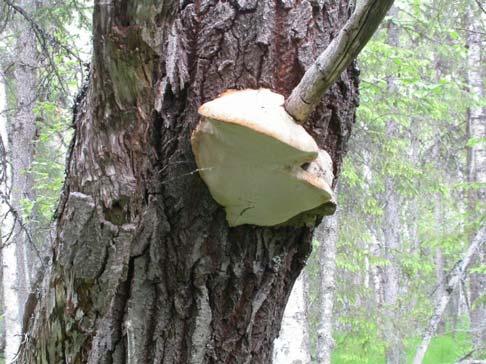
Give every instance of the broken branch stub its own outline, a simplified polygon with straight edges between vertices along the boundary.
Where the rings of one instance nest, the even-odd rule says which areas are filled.
[[[294,88],[285,105],[287,112],[299,123],[304,123],[320,101],[325,92],[331,87],[345,69],[357,56],[370,39],[393,4],[394,0],[367,0],[359,5],[338,34],[305,73],[298,85]]]
[[[330,186],[333,178],[331,159],[325,151],[319,149],[315,141],[283,108],[284,97],[267,89],[249,90],[231,90],[224,93],[214,100],[204,104],[198,109],[202,118],[194,132],[191,139],[193,150],[200,174],[214,199],[226,209],[227,220],[230,226],[249,224],[264,226],[271,226],[284,223],[300,213],[311,210],[320,215],[332,213],[335,207],[334,195]],[[307,171],[301,166],[307,164]],[[325,205],[329,208],[320,208]]]

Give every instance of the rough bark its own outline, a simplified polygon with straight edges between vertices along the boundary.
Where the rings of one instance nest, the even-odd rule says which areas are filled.
[[[0,229],[0,238],[2,253],[2,264],[3,272],[2,277],[4,309],[3,314],[5,326],[5,335],[6,345],[4,353],[7,364],[13,361],[20,345],[21,324],[19,308],[19,301],[17,285],[18,283],[17,254],[16,247],[9,238],[14,228],[14,218],[12,214],[8,200],[11,188],[11,169],[10,164],[6,163],[9,145],[8,142],[7,119],[6,113],[7,109],[7,103],[4,78],[0,78],[0,133],[2,145],[2,154],[1,182],[0,190],[1,194],[0,209],[1,207],[0,216],[2,220],[2,229]]]
[[[309,336],[307,302],[308,299],[307,294],[308,288],[307,275],[304,269],[295,282],[283,314],[280,332],[278,338],[274,340],[273,359],[272,364],[306,364],[311,362],[309,346]]]
[[[333,216],[325,217],[317,229],[316,237],[320,241],[319,250],[319,261],[320,285],[319,289],[320,303],[320,311],[317,347],[317,356],[319,364],[330,364],[332,351],[334,347],[334,342],[332,332],[334,298],[336,285],[335,281],[336,265],[336,246],[338,239],[338,211]]]
[[[385,202],[383,227],[384,237],[384,256],[388,263],[384,268],[384,320],[383,318],[385,339],[387,343],[386,356],[387,364],[400,364],[404,362],[403,347],[397,322],[399,286],[399,269],[397,257],[400,247],[400,234],[399,207],[398,194],[395,186],[395,182],[392,176],[385,176]],[[388,44],[393,47],[398,47],[399,43],[399,29],[392,19],[387,26]],[[388,120],[386,126],[386,136],[390,140],[397,136],[397,124],[392,120]],[[388,92],[392,94],[397,92],[396,87],[396,77],[391,75],[387,79],[387,84]],[[396,17],[398,12],[398,8],[393,7],[390,13],[392,17]]]
[[[309,254],[313,228],[287,225],[269,228],[250,226],[228,228],[223,211],[212,199],[197,173],[189,142],[191,133],[198,121],[197,108],[226,89],[268,87],[287,96],[305,70],[325,47],[350,14],[347,1],[311,2],[238,0],[227,2],[207,0],[180,3],[143,1],[112,0],[94,2],[94,52],[89,85],[76,106],[75,135],[68,163],[64,194],[58,210],[58,225],[51,270],[47,272],[40,301],[35,306],[20,356],[21,363],[225,363],[268,363],[271,359],[273,341],[279,330],[284,307],[292,286]],[[357,100],[357,70],[351,66],[319,105],[319,111],[305,126],[333,159],[335,172],[339,171],[353,121]]]
[[[414,359],[413,364],[421,364],[432,338],[435,334],[441,320],[442,315],[446,308],[454,291],[461,280],[465,277],[467,269],[476,252],[481,250],[486,240],[486,227],[483,226],[476,234],[461,260],[459,260],[449,274],[445,289],[442,296],[438,300],[432,316],[426,329],[421,343],[416,352]]]
[[[483,36],[481,33],[484,16],[473,2],[468,8],[468,14],[469,30],[467,38],[468,51],[467,74],[467,80],[470,94],[479,100],[485,96],[483,84],[484,61],[482,53],[484,48]],[[481,213],[484,213],[484,202],[486,198],[486,189],[484,185],[486,181],[486,147],[484,142],[480,142],[469,148],[468,163],[468,181],[476,185],[470,195],[469,204],[472,216],[481,218]],[[474,346],[478,353],[486,351],[486,303],[480,302],[479,298],[484,297],[486,290],[486,273],[472,273],[470,277],[471,304],[470,319]],[[473,140],[486,137],[486,108],[479,105],[474,105],[469,108],[468,117],[468,130],[469,138]],[[482,249],[475,259],[475,264],[486,266],[486,249]]]

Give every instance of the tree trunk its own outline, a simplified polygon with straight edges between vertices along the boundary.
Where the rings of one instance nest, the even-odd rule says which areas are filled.
[[[57,237],[53,247],[52,269],[46,275],[41,299],[35,307],[20,357],[20,363],[59,363],[267,363],[271,361],[272,347],[290,291],[310,252],[312,228],[287,225],[265,228],[254,226],[228,227],[223,209],[214,202],[197,173],[190,145],[190,135],[198,121],[197,108],[226,89],[268,87],[287,96],[308,66],[336,33],[351,12],[346,1],[310,2],[240,0],[233,2],[203,1],[171,3],[114,0],[96,2],[94,10],[94,52],[89,85],[76,105],[75,134],[67,168],[67,177],[58,211]],[[332,88],[305,127],[333,159],[335,173],[340,170],[357,103],[357,71],[351,66]]]
[[[469,149],[468,164],[468,176],[469,182],[477,185],[470,194],[470,207],[472,216],[481,218],[481,210],[479,209],[486,199],[486,189],[484,185],[486,181],[486,147],[484,141],[479,140],[486,137],[486,109],[480,105],[472,105],[468,113],[468,131],[469,137],[473,144]],[[481,12],[475,3],[471,3],[468,8],[469,30],[467,40],[468,49],[467,80],[470,94],[479,100],[485,96],[483,85],[484,59],[482,59],[482,52],[484,45],[482,32]],[[470,275],[471,304],[470,317],[474,348],[479,352],[486,350],[486,302],[477,300],[485,295],[486,289],[486,274],[479,272]],[[486,266],[486,249],[482,249],[476,257],[474,264]]]
[[[384,231],[384,256],[387,260],[387,264],[384,268],[384,319],[383,317],[385,339],[387,343],[386,358],[387,364],[400,364],[404,362],[403,349],[399,329],[397,326],[397,321],[399,286],[399,270],[397,258],[397,254],[400,248],[400,235],[399,204],[397,192],[395,186],[395,182],[392,176],[386,176],[385,181],[385,188]],[[390,13],[392,18],[387,27],[388,44],[393,47],[398,47],[399,43],[399,30],[393,19],[398,15],[398,8],[393,7]],[[390,139],[396,137],[397,129],[397,125],[393,120],[389,120],[386,125],[386,136]],[[397,93],[395,76],[390,75],[387,79],[388,91],[391,94]]]
[[[441,320],[442,315],[446,308],[452,295],[458,284],[465,277],[466,271],[470,263],[476,252],[481,250],[486,240],[486,227],[482,227],[477,233],[461,260],[458,261],[450,273],[442,297],[439,297],[432,316],[426,329],[421,343],[416,352],[414,359],[413,364],[421,364],[423,360],[431,340],[435,334]]]
[[[319,241],[319,261],[320,283],[319,291],[320,301],[320,311],[317,347],[318,364],[330,364],[332,351],[334,347],[334,342],[332,334],[333,310],[335,293],[336,251],[336,247],[338,239],[338,218],[337,214],[324,218],[322,222],[317,229],[317,237]]]
[[[2,251],[2,243],[3,239],[1,239],[2,231],[0,228],[0,314],[2,318],[0,328],[0,352],[5,353],[6,346],[6,342],[5,309],[5,301],[4,299],[5,295],[4,293],[3,264],[4,261]],[[2,91],[0,91],[0,98],[2,94]]]
[[[280,332],[278,338],[274,341],[273,358],[273,364],[306,364],[311,362],[309,346],[309,339],[307,301],[308,299],[307,294],[308,288],[307,275],[304,269],[295,282],[283,314],[282,322]]]
[[[2,253],[2,266],[3,270],[2,278],[4,311],[2,312],[4,317],[6,346],[4,351],[6,362],[9,363],[13,361],[20,344],[21,324],[19,308],[18,284],[17,253],[15,244],[12,243],[12,239],[8,239],[12,234],[14,227],[14,217],[10,211],[9,200],[10,191],[12,187],[11,182],[11,168],[9,163],[6,163],[7,159],[9,145],[8,141],[7,120],[7,102],[5,88],[5,80],[0,77],[0,129],[2,153],[1,188],[1,218],[3,222],[0,232],[0,238]]]
[[[440,301],[444,295],[446,287],[445,286],[446,282],[445,271],[445,264],[441,246],[440,245],[435,247],[434,252],[434,261],[436,277],[436,286],[434,298],[436,303],[440,302]],[[441,196],[440,192],[436,192],[434,197],[435,197],[434,205],[435,229],[436,239],[441,239],[442,235],[442,227],[444,223],[443,221],[442,206]],[[442,319],[437,326],[437,333],[442,334],[445,329],[445,323]],[[438,141],[436,141],[437,145],[433,154],[434,159],[439,165],[439,160]],[[437,164],[437,170],[440,170]]]
[[[376,306],[381,309],[384,300],[383,283],[384,279],[383,274],[382,267],[372,263],[369,268],[371,279],[370,283],[373,287],[374,297]],[[367,219],[368,232],[370,236],[370,241],[368,245],[371,257],[378,257],[382,256],[382,248],[377,236],[376,223],[369,215]],[[367,150],[363,149],[363,174],[366,185],[365,184],[365,189],[368,193],[373,180],[371,164],[372,162],[371,153]]]
[[[14,74],[16,105],[15,114],[10,125],[9,138],[11,147],[12,181],[12,189],[10,199],[12,206],[19,214],[21,219],[23,200],[33,200],[33,181],[31,171],[34,152],[34,143],[36,132],[34,109],[36,98],[36,73],[37,65],[36,42],[35,34],[30,24],[24,18],[19,18],[16,22],[15,32],[17,37],[17,41],[15,53],[16,59]],[[28,226],[17,219],[15,226],[13,238],[17,253],[17,265],[19,282],[18,291],[20,306],[20,315],[23,316],[23,305],[26,301],[31,288],[32,264],[32,248],[27,237]],[[35,5],[32,0],[24,0],[18,5],[29,10],[34,9]]]

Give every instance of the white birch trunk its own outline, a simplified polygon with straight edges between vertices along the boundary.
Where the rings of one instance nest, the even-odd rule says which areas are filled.
[[[385,198],[384,221],[383,231],[384,233],[384,256],[388,263],[384,268],[384,315],[383,319],[385,339],[387,343],[386,358],[387,364],[400,364],[404,362],[403,349],[400,334],[397,325],[397,319],[399,287],[399,271],[397,259],[397,254],[400,248],[400,238],[399,203],[394,181],[393,177],[387,176],[385,179]],[[399,43],[399,30],[396,24],[392,20],[388,24],[388,44],[393,47],[398,47]],[[386,127],[386,134],[387,138],[392,139],[396,134],[397,130],[397,126],[393,120],[388,120]],[[388,91],[391,95],[397,91],[395,76],[389,76],[387,80]],[[391,18],[396,18],[398,11],[398,7],[393,7],[390,12]]]
[[[369,267],[375,298],[375,302],[379,308],[383,303],[383,276],[382,278],[381,268],[374,264]],[[369,226],[368,231],[370,235],[370,241],[368,244],[369,250],[371,255],[375,257],[381,256],[381,246],[379,241],[377,237],[377,233],[373,227],[374,223],[370,220],[367,225]],[[368,190],[372,182],[372,171],[370,167],[371,163],[371,156],[369,151],[363,149],[363,159],[364,157],[363,171],[364,179],[366,183],[366,190]]]
[[[396,255],[400,246],[399,233],[398,200],[391,179],[387,177],[386,186],[386,200],[384,228],[384,256],[387,260],[387,264],[384,268],[384,284],[383,288],[384,294],[384,302],[383,319],[385,340],[387,341],[387,353],[386,351],[387,364],[400,364],[403,362],[402,351],[402,345],[399,331],[396,325],[397,320],[399,285],[399,270]]]
[[[482,227],[477,233],[464,255],[462,259],[458,261],[450,273],[445,289],[442,296],[438,301],[423,337],[422,341],[416,352],[414,359],[413,364],[421,364],[423,360],[431,340],[434,335],[441,320],[441,317],[451,297],[459,282],[464,278],[467,269],[473,257],[477,250],[481,250],[483,245],[486,240],[486,227]]]
[[[375,264],[371,266],[371,270],[373,285],[375,300],[377,307],[382,307],[384,300],[384,284],[383,271],[382,267]],[[371,239],[370,246],[370,252],[373,256],[378,257],[382,255],[381,253],[382,247],[379,241],[376,236],[376,233],[373,228],[370,228]]]
[[[435,267],[436,279],[435,302],[439,302],[442,298],[444,294],[446,288],[445,284],[444,259],[441,247],[437,246],[434,252],[434,263]],[[435,193],[435,204],[434,208],[435,220],[435,226],[436,224],[435,233],[438,239],[441,235],[441,228],[443,224],[442,218],[441,201],[440,193]],[[438,328],[438,332],[443,333],[445,326],[443,321],[440,321]],[[438,162],[439,158],[439,154],[437,149],[434,155],[434,157]]]
[[[310,358],[307,316],[307,276],[304,269],[298,278],[295,282],[284,312],[283,318],[280,331],[278,338],[274,340],[273,359],[273,364],[307,364],[311,362]]]
[[[467,39],[468,49],[467,78],[470,94],[479,100],[485,96],[483,85],[484,60],[482,58],[484,39],[482,23],[486,17],[478,8],[476,3],[471,2],[468,11],[469,30]],[[476,350],[485,349],[486,335],[486,304],[477,301],[486,291],[486,274],[473,273],[470,278],[471,304],[470,319],[474,346]],[[469,150],[468,180],[472,183],[480,183],[484,186],[470,194],[470,206],[477,217],[481,212],[475,210],[478,203],[483,203],[486,199],[486,189],[484,185],[486,181],[486,147],[484,142],[476,142]],[[468,126],[469,138],[478,140],[486,137],[486,109],[477,104],[469,108],[468,119]],[[480,265],[486,265],[486,249],[482,249],[476,256],[476,262]]]
[[[16,248],[11,239],[7,241],[6,239],[10,234],[14,227],[14,219],[7,202],[10,188],[11,174],[10,164],[6,163],[6,171],[1,188],[2,198],[0,202],[1,216],[3,223],[1,229],[3,276],[3,282],[4,305],[5,309],[4,316],[6,332],[6,342],[5,353],[6,363],[11,363],[14,359],[19,347],[21,330],[19,311],[19,306],[17,286],[18,279],[17,274],[17,261]],[[5,84],[3,79],[0,79],[0,134],[4,148],[5,153],[8,154],[8,139],[6,109],[7,111],[6,101]],[[4,155],[1,159],[6,160],[8,156]]]
[[[336,250],[336,246],[338,238],[338,211],[334,215],[325,217],[317,229],[317,237],[320,242],[319,248],[320,288],[319,292],[320,298],[320,319],[318,333],[317,350],[318,364],[330,364],[332,351],[334,347],[334,342],[332,334],[333,310],[335,291]],[[322,237],[326,237],[325,241]]]

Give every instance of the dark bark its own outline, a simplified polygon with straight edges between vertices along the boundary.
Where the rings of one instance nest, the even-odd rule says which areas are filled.
[[[46,274],[42,297],[34,311],[20,357],[21,363],[270,363],[272,343],[279,330],[284,307],[293,284],[310,253],[313,228],[290,226],[267,228],[254,226],[228,227],[223,209],[215,203],[197,173],[190,145],[190,135],[198,121],[197,107],[229,88],[269,88],[287,96],[305,70],[339,30],[351,11],[346,1],[328,1],[323,9],[316,1],[207,1],[170,3],[126,1],[96,1],[94,19],[94,55],[89,85],[85,96],[76,107],[75,133],[62,200],[58,210],[58,227],[51,270]],[[349,68],[332,88],[305,127],[333,158],[335,173],[339,171],[357,106],[357,69]]]

